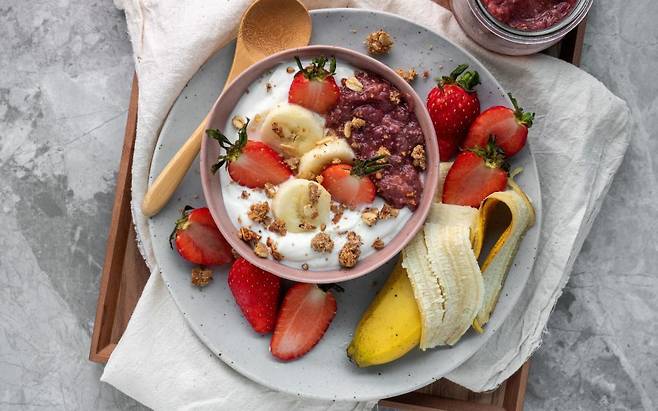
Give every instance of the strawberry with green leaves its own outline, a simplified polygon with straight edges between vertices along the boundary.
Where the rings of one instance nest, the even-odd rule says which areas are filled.
[[[469,206],[478,209],[483,199],[494,192],[506,190],[509,166],[506,162],[503,152],[491,138],[485,147],[477,147],[461,152],[456,158],[446,177],[443,187],[442,203]]]
[[[288,99],[289,103],[300,105],[319,114],[324,114],[331,110],[339,101],[340,91],[334,78],[336,67],[336,59],[332,56],[330,60],[329,70],[324,69],[328,59],[323,56],[313,59],[310,65],[304,68],[298,56],[294,56],[299,69],[293,79],[289,92]]]
[[[466,71],[468,65],[462,64],[452,71],[450,75],[442,77],[434,88],[429,92],[426,103],[429,114],[434,126],[438,141],[440,158],[441,161],[447,161],[454,155],[467,133],[471,124],[480,112],[480,104],[474,87],[480,83],[478,71]]]
[[[525,145],[527,140],[528,130],[533,125],[534,113],[524,111],[518,104],[516,99],[509,92],[508,95],[513,105],[513,109],[503,106],[495,106],[488,109],[483,112],[475,119],[468,132],[463,144],[463,148],[484,147],[487,143],[492,136],[496,143],[503,151],[508,158],[518,153]]]
[[[268,183],[276,185],[282,183],[292,175],[290,168],[285,164],[283,158],[274,150],[266,144],[260,141],[248,140],[247,133],[248,120],[238,132],[238,138],[236,142],[232,142],[217,129],[210,129],[206,130],[208,137],[217,140],[221,148],[225,149],[225,154],[219,156],[218,161],[212,166],[211,170],[214,174],[218,169],[225,165],[231,178],[239,184],[251,188],[262,188]]]
[[[231,251],[231,247],[219,231],[207,207],[194,209],[190,206],[186,206],[182,213],[182,216],[176,222],[175,227],[170,237],[170,244],[173,249],[174,243],[179,254],[186,260],[195,264],[206,266],[221,265],[229,262],[233,260],[233,256]]]

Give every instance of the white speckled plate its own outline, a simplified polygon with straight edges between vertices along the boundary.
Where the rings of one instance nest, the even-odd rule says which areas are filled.
[[[216,270],[214,283],[200,291],[190,284],[190,266],[171,250],[167,239],[183,205],[204,206],[198,165],[192,169],[168,206],[149,222],[157,261],[171,293],[193,330],[212,352],[236,370],[254,381],[277,390],[319,399],[356,400],[379,399],[411,391],[437,380],[473,355],[501,325],[522,292],[534,262],[538,242],[541,213],[539,181],[533,157],[526,147],[513,161],[514,166],[522,166],[525,170],[517,179],[534,203],[537,213],[537,223],[527,234],[508,277],[496,310],[482,336],[469,331],[455,347],[420,352],[416,350],[399,360],[387,365],[363,369],[358,368],[348,361],[345,351],[361,315],[390,272],[392,262],[365,277],[341,284],[346,291],[337,295],[338,313],[323,339],[311,352],[299,360],[288,363],[277,362],[269,353],[269,336],[260,336],[253,332],[235,304],[226,283],[226,268]],[[368,33],[382,27],[394,36],[396,44],[391,54],[381,59],[390,66],[432,71],[429,79],[418,78],[413,85],[423,100],[434,83],[433,78],[447,73],[457,64],[465,62],[480,72],[482,84],[477,89],[483,108],[499,104],[508,104],[505,93],[489,72],[471,56],[436,33],[394,15],[355,9],[333,9],[312,12],[314,32],[311,43],[337,45],[364,52],[363,40]],[[234,45],[230,44],[218,52],[191,80],[174,105],[164,125],[151,167],[151,178],[157,175],[191,131],[205,115],[221,91],[232,59]]]

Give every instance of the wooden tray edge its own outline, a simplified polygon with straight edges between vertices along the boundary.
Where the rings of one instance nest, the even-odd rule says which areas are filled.
[[[131,244],[129,235],[132,224],[130,205],[130,185],[132,157],[136,135],[138,90],[138,82],[136,72],[133,77],[122,152],[119,169],[117,176],[117,182],[105,257],[101,277],[99,294],[94,325],[91,340],[89,359],[94,362],[105,363],[108,359],[115,345],[110,341],[118,302],[118,297],[122,276],[124,257],[128,246],[136,247],[135,243]]]

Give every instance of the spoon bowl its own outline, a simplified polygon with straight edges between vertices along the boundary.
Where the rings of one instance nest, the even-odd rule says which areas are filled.
[[[231,84],[234,79],[249,67],[268,56],[287,49],[305,46],[310,40],[312,28],[310,15],[304,6],[297,0],[255,0],[243,14],[238,31],[234,59],[225,83],[224,88]],[[199,152],[209,115],[208,114],[163,169],[149,188],[142,201],[141,208],[143,214],[149,217],[158,213],[166,204],[178,187]]]

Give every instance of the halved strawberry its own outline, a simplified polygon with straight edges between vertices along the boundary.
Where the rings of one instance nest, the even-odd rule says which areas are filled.
[[[332,56],[330,60],[330,68],[328,71],[324,68],[327,61],[326,57],[322,56],[312,60],[311,66],[303,67],[299,58],[295,57],[299,70],[294,77],[289,91],[288,102],[293,104],[297,104],[321,114],[325,114],[337,104],[340,96],[340,91],[333,76],[335,74],[336,64],[336,59]]]
[[[274,331],[281,284],[280,278],[253,265],[242,257],[233,263],[228,275],[228,284],[238,306],[254,330],[259,333],[268,333]]]
[[[178,253],[185,259],[193,263],[206,266],[225,264],[233,260],[233,257],[230,246],[219,231],[207,207],[194,209],[192,207],[186,206],[182,213],[182,217],[177,220],[173,231],[170,237],[170,245],[175,242]]]
[[[505,190],[508,176],[507,171],[508,167],[503,152],[491,139],[484,148],[477,147],[460,153],[456,158],[446,177],[443,188],[442,203],[469,206],[478,208],[485,197],[494,192]]]
[[[479,83],[479,75],[477,71],[465,71],[469,65],[462,64],[452,71],[450,75],[442,77],[434,88],[429,92],[426,105],[436,132],[439,147],[440,161],[447,161],[453,156],[468,131],[470,125],[480,112],[480,104],[476,92],[472,89]]]
[[[381,169],[388,165],[377,163],[386,156],[377,156],[367,160],[355,160],[354,165],[344,164],[336,164],[328,166],[322,173],[322,184],[331,195],[333,199],[349,207],[355,207],[359,205],[372,203],[376,194],[376,187],[368,175]]]
[[[228,172],[232,179],[241,185],[253,188],[263,188],[267,182],[276,185],[288,179],[292,174],[290,168],[284,163],[283,159],[277,152],[261,141],[247,140],[247,128],[249,121],[247,118],[246,124],[238,131],[238,140],[233,143],[217,129],[210,129],[206,130],[208,137],[215,139],[224,150],[225,154],[219,156],[218,161],[211,168],[213,174],[226,163]]]
[[[519,107],[515,98],[510,94],[508,94],[513,104],[513,109],[503,106],[495,106],[486,110],[475,119],[468,132],[463,144],[463,148],[485,147],[490,137],[493,137],[496,143],[503,151],[507,157],[511,157],[520,151],[526,143],[528,130],[533,124],[534,117],[534,113],[524,112],[523,108]]]
[[[283,300],[270,345],[270,351],[277,358],[285,361],[295,359],[304,355],[316,345],[322,337],[336,314],[337,307],[335,298],[330,291],[324,291],[314,284],[296,283],[288,291]]]

